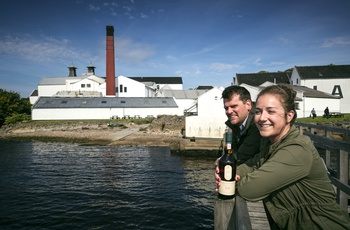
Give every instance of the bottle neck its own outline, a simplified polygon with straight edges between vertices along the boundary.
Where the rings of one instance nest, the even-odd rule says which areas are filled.
[[[232,148],[231,143],[226,143],[226,149],[228,154],[232,154]]]

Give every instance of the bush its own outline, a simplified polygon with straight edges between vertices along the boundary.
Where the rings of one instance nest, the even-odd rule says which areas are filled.
[[[29,119],[27,114],[14,114],[14,115],[7,117],[6,118],[4,123],[5,125],[14,124],[19,122],[28,121]]]

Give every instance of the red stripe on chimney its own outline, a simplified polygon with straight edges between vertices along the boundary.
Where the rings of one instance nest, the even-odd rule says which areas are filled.
[[[115,88],[115,64],[114,45],[114,27],[112,26],[107,26],[106,28],[107,32],[106,43],[106,96],[114,96],[116,95]]]

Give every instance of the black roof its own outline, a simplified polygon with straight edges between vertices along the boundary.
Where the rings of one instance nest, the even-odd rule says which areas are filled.
[[[213,88],[213,86],[198,86],[198,87],[194,89],[198,90],[209,90]]]
[[[289,84],[290,82],[290,77],[287,73],[283,72],[273,72],[269,73],[256,73],[240,74],[236,74],[237,84],[239,85],[243,83],[253,86],[258,86],[266,82],[267,81],[278,84],[282,83]]]
[[[40,97],[36,103],[33,106],[34,109],[62,108],[176,108],[178,107],[176,103],[173,98],[155,97]]]
[[[31,96],[38,96],[38,90],[36,89],[35,91],[34,89],[30,95]]]
[[[329,79],[350,78],[350,65],[328,65],[326,66],[295,66],[296,69],[301,79]]]
[[[305,86],[301,86],[286,84],[290,86],[295,90],[301,91],[303,92],[303,96],[311,98],[327,98],[338,99],[339,97],[332,95],[328,93],[324,92],[309,88]]]
[[[143,82],[155,82],[157,84],[183,84],[182,79],[182,77],[127,77],[136,81]]]

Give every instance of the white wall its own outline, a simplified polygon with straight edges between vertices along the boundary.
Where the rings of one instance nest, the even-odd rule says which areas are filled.
[[[252,101],[255,102],[258,94],[260,91],[258,87],[251,86],[243,83],[244,84],[241,84],[239,85],[247,89],[249,92],[251,96]]]
[[[350,84],[350,78],[347,79],[334,79],[316,80],[318,79],[312,80],[302,80],[301,83],[302,85],[310,88],[314,88],[314,86],[317,86],[317,90],[332,94],[333,90],[337,84],[340,88],[342,92],[343,97],[340,101],[340,111],[338,112],[346,113],[350,113],[350,90],[349,92]],[[324,107],[328,106],[328,107],[332,105],[328,105],[324,104]]]
[[[179,112],[183,114],[181,115],[184,115],[184,110],[188,109],[194,105],[196,104],[196,100],[192,99],[178,99],[174,98],[175,101],[179,108]],[[196,108],[190,111],[188,112],[198,112]]]
[[[116,79],[116,86],[118,89],[118,93],[116,93],[117,97],[145,97],[146,95],[145,86],[146,88],[145,84],[139,82],[123,76],[118,76]],[[123,92],[120,91],[120,87],[122,84]],[[124,92],[124,87],[128,88],[127,89],[127,92]]]
[[[65,91],[66,89],[66,85],[39,85],[38,88],[38,95],[39,97],[44,96],[48,96],[50,97],[54,95],[59,91]]]
[[[311,113],[312,108],[315,108],[317,116],[323,116],[325,108],[328,106],[330,112],[339,112],[340,104],[340,100],[336,99],[324,98],[309,98],[305,97],[304,99],[304,103],[300,103],[301,111],[297,111],[298,115],[299,118],[304,117],[309,117]]]
[[[223,112],[223,116],[217,117],[202,117],[194,116],[186,117],[186,137],[190,137],[211,138],[223,138],[223,135],[226,127],[225,122],[227,118]]]
[[[77,91],[96,91],[100,92],[101,91],[100,86],[100,84],[87,78],[86,78],[79,81],[73,83],[68,86],[70,87],[66,89],[68,90]],[[85,85],[85,87],[80,87],[83,85]],[[88,84],[90,84],[90,87],[88,87]]]
[[[224,111],[222,95],[222,90],[216,87],[214,87],[198,97],[198,116],[203,117],[211,117],[220,116]]]
[[[198,97],[198,116],[192,116],[186,117],[186,136],[189,137],[214,138],[222,138],[225,130],[226,125],[224,124],[227,119],[223,105],[223,101],[221,97],[223,89],[215,87]]]
[[[32,120],[73,120],[96,119],[109,119],[114,116],[118,116],[120,118],[127,115],[131,117],[137,115],[143,118],[150,116],[156,117],[159,115],[177,115],[178,109],[176,108],[115,108],[62,108],[57,109],[32,109]]]

